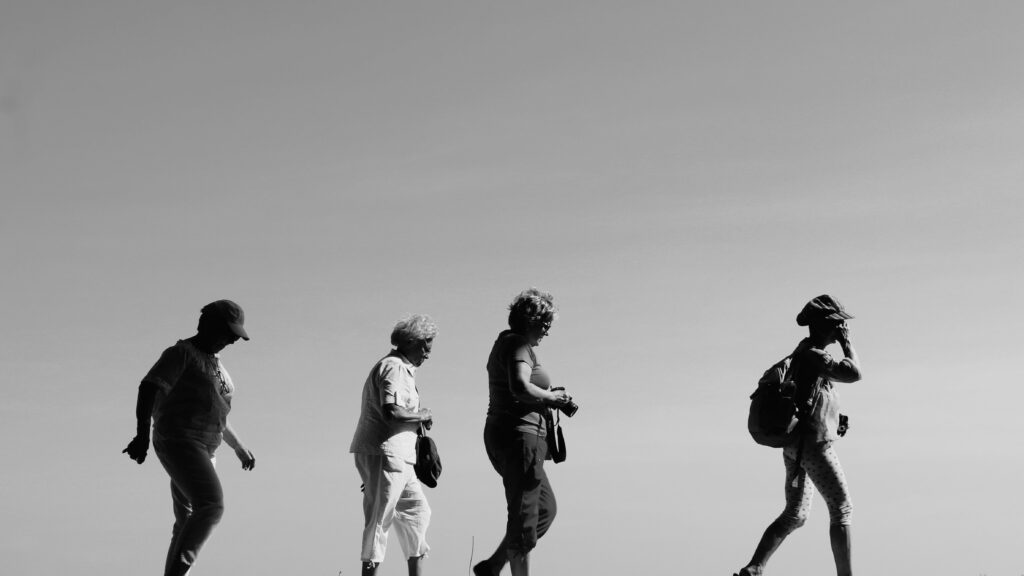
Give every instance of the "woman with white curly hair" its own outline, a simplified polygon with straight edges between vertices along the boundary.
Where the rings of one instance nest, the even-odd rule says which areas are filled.
[[[364,384],[360,416],[350,448],[363,484],[364,525],[361,550],[362,576],[374,576],[384,557],[390,527],[394,527],[407,561],[409,576],[420,576],[429,547],[425,537],[431,514],[430,508],[414,469],[417,432],[421,425],[429,428],[432,423],[431,410],[421,407],[414,373],[429,357],[438,328],[428,315],[412,315],[396,324],[391,335],[392,351],[373,366]]]
[[[509,307],[508,329],[501,332],[493,345],[487,364],[489,387],[489,404],[484,433],[485,448],[493,467],[502,478],[507,505],[507,519],[505,535],[492,555],[473,567],[474,576],[497,576],[506,564],[510,565],[513,576],[526,576],[529,571],[529,553],[549,528],[556,514],[556,504],[553,492],[543,466],[548,453],[547,426],[550,408],[568,406],[572,401],[563,389],[551,387],[550,380],[537,358],[534,349],[547,334],[556,315],[552,294],[532,288],[519,293]]]

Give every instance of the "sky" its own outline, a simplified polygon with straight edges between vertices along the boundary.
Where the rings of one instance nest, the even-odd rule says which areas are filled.
[[[244,306],[250,339],[221,354],[237,386],[231,421],[258,463],[246,473],[226,448],[217,457],[228,509],[192,574],[357,574],[361,522],[359,480],[348,450],[365,375],[388,347],[393,323],[411,313],[429,313],[440,327],[433,354],[416,375],[424,406],[432,408],[444,473],[433,491],[428,574],[460,574],[497,544],[505,524],[502,486],[483,453],[487,354],[516,293],[532,285],[554,293],[560,316],[536,354],[581,407],[565,424],[569,460],[548,467],[560,514],[532,556],[536,574],[730,574],[747,561],[763,529],[783,508],[781,453],[753,444],[744,428],[749,396],[759,376],[803,337],[794,315],[814,295],[832,293],[857,317],[849,323],[866,377],[838,389],[852,429],[836,446],[854,497],[854,563],[861,574],[1022,575],[1019,408],[1024,402],[1016,328],[1021,319],[1024,194],[1024,5],[1012,2],[480,2],[56,1],[5,0],[0,6],[0,258],[3,270],[0,306],[0,558],[16,574],[158,574],[172,523],[167,476],[153,457],[140,468],[120,452],[133,435],[136,385],[165,347],[192,334],[202,305],[226,297]],[[831,572],[825,505],[817,495],[809,522],[783,545],[768,568],[775,575]],[[393,541],[379,575],[405,574],[399,546]]]

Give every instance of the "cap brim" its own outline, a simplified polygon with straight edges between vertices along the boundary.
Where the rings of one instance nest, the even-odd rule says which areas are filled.
[[[228,327],[230,328],[232,332],[244,340],[248,341],[250,340],[249,336],[243,326],[238,324],[228,323]]]
[[[825,317],[830,320],[842,320],[855,318],[853,316],[845,312],[841,311],[839,312],[834,312]]]

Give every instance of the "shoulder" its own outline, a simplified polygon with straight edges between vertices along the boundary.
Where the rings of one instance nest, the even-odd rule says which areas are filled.
[[[522,345],[529,345],[526,337],[510,330],[505,330],[498,334],[496,341],[496,345],[509,348],[515,348]]]
[[[164,349],[160,356],[160,362],[189,362],[195,355],[194,347],[186,340],[179,340],[173,345]]]
[[[412,371],[410,366],[400,357],[393,354],[390,354],[380,360],[375,367],[374,372],[384,377],[391,377],[395,375],[411,375]]]
[[[835,362],[831,354],[823,349],[811,347],[807,347],[799,352],[795,357],[801,364],[807,367],[819,370],[826,370],[831,368]]]

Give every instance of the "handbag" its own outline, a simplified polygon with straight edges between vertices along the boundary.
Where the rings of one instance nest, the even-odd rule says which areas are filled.
[[[423,484],[431,488],[435,488],[442,470],[442,466],[436,445],[433,439],[427,436],[425,426],[421,423],[419,427],[416,443],[416,461],[414,465],[414,469],[417,477]]]

